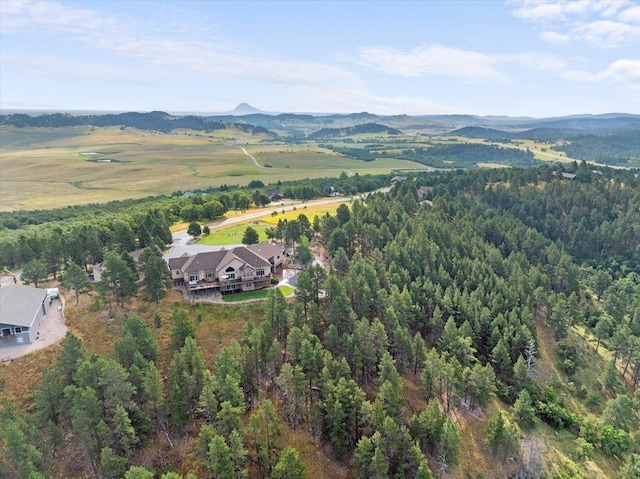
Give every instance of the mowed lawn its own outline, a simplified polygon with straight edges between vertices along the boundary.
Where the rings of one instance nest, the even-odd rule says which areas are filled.
[[[259,233],[259,242],[267,241],[268,239],[265,230],[271,225],[265,224],[253,224],[245,224],[213,232],[206,236],[203,236],[198,242],[198,244],[213,245],[232,245],[241,244],[243,236],[247,227],[251,227]]]
[[[290,145],[265,143],[266,136],[253,136],[234,130],[223,130],[210,133],[183,131],[166,134],[119,127],[73,127],[45,130],[2,126],[3,139],[0,152],[0,188],[3,192],[0,211],[41,209],[167,194],[180,190],[184,191],[229,185],[245,185],[258,178],[267,184],[283,180],[299,180],[307,178],[336,177],[345,171],[353,173],[385,173],[404,168],[421,168],[418,164],[402,160],[387,159],[365,162],[339,156],[314,144]],[[239,144],[257,159],[258,167],[240,149]]]
[[[267,298],[270,290],[268,289],[262,289],[264,290],[253,291],[222,296],[223,302],[231,303],[250,300],[265,299]],[[292,287],[284,285],[282,286],[278,286],[282,293],[285,297],[290,295],[294,291]]]

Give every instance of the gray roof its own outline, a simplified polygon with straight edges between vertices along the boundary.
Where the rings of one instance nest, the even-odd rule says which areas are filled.
[[[246,247],[238,247],[233,249],[233,254],[241,260],[254,268],[263,267],[272,267],[268,260],[260,256],[252,251]]]
[[[31,327],[34,319],[38,310],[46,299],[47,295],[47,290],[27,286],[15,285],[0,288],[0,323],[19,326]]]
[[[284,253],[284,249],[282,245],[275,244],[270,242],[263,242],[257,244],[249,245],[247,246],[249,250],[263,258],[268,260],[270,258],[280,253]]]
[[[181,269],[186,262],[190,257],[188,254],[189,253],[185,253],[181,256],[176,258],[170,258],[168,262],[169,268],[173,270],[174,269]]]
[[[230,261],[235,257],[254,268],[263,267],[271,267],[271,263],[264,256],[252,251],[246,247],[237,247],[231,250],[224,250],[199,253],[192,256],[184,256],[169,259],[169,265],[170,269],[180,269],[186,274],[196,273],[202,271],[213,271],[217,269],[221,263],[226,263]]]
[[[188,258],[182,267],[183,273],[196,273],[200,271],[212,271],[216,269],[219,264],[226,255],[228,251],[222,250],[220,251],[206,252],[197,254]]]

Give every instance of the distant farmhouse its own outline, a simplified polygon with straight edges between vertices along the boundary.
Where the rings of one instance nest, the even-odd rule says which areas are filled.
[[[404,182],[408,180],[408,177],[406,176],[396,176],[391,179],[391,184],[394,184],[400,182]]]
[[[169,259],[169,266],[174,284],[180,285],[184,284],[189,292],[196,293],[200,291],[217,292],[224,294],[229,294],[266,288],[270,285],[271,277],[282,265],[284,254],[282,246],[267,242],[245,247],[237,247],[232,249],[200,253],[193,255],[186,254],[180,257]]]
[[[49,310],[50,300],[47,290],[19,285],[11,285],[0,288],[0,348],[14,346],[31,344],[36,339],[37,331],[41,321]]]
[[[284,194],[279,190],[266,190],[264,193],[273,202],[278,201],[282,201],[280,200],[284,199]]]

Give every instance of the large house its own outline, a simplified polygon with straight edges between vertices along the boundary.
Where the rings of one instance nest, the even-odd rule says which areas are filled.
[[[0,288],[0,348],[5,347],[31,344],[36,338],[38,328],[42,319],[48,311],[50,302],[47,290],[19,285],[11,285]]]
[[[245,247],[237,247],[232,249],[199,253],[194,255],[186,255],[169,259],[169,266],[174,284],[184,284],[188,291],[196,293],[203,290],[219,292],[225,294],[262,289],[270,285],[271,277],[282,264],[284,254],[282,246],[278,246],[270,243],[262,243]]]

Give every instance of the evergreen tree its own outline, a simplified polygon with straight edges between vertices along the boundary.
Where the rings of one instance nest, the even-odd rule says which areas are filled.
[[[249,225],[245,230],[242,239],[242,244],[246,245],[250,245],[259,243],[259,235],[257,231]]]
[[[486,442],[489,448],[494,455],[500,457],[503,463],[510,456],[514,454],[518,450],[520,441],[517,430],[513,424],[505,421],[501,412],[497,412],[499,413],[489,420],[487,424],[487,432],[488,436]]]
[[[272,479],[305,479],[305,464],[300,460],[299,455],[297,450],[291,446],[287,446],[282,452],[278,461],[276,464],[270,477]]]
[[[140,260],[144,262],[144,283],[151,300],[158,303],[166,294],[166,289],[172,285],[171,275],[167,263],[162,257],[161,253],[154,246],[147,249],[142,255],[148,255]]]
[[[194,414],[204,383],[206,368],[199,348],[192,337],[187,337],[184,347],[175,353],[169,367],[169,395],[167,403],[170,418],[173,423],[180,426],[185,424],[190,416]]]
[[[114,296],[116,300],[116,304],[121,304],[124,310],[124,300],[129,297],[134,296],[137,290],[136,283],[136,277],[127,263],[119,256],[115,252],[110,252],[105,255],[103,267],[101,283],[105,291],[110,291]]]
[[[536,425],[536,415],[529,392],[525,389],[520,391],[520,392],[513,406],[513,412],[516,419],[523,427],[530,428]]]
[[[171,332],[171,344],[174,349],[178,350],[184,346],[187,338],[195,338],[195,328],[186,310],[180,309],[174,309],[173,316],[174,322],[174,326]]]
[[[62,283],[64,287],[74,290],[77,305],[79,302],[79,297],[80,293],[90,289],[91,285],[86,273],[83,268],[74,263],[70,263],[66,268],[62,277]]]
[[[213,478],[220,479],[236,479],[236,473],[231,457],[230,450],[223,437],[215,434],[211,439],[208,445],[207,462],[207,466],[211,473]]]
[[[187,234],[192,235],[190,236],[196,237],[200,236],[202,233],[202,229],[200,225],[197,221],[191,221],[189,225],[187,230]]]
[[[36,288],[38,287],[38,283],[47,278],[49,273],[47,267],[41,260],[37,259],[32,259],[24,265],[21,275],[21,279],[25,284],[29,284],[33,283]]]
[[[261,477],[268,477],[276,461],[277,451],[277,441],[281,434],[275,411],[273,404],[268,398],[261,402],[259,408],[249,417],[249,429],[255,450]]]

